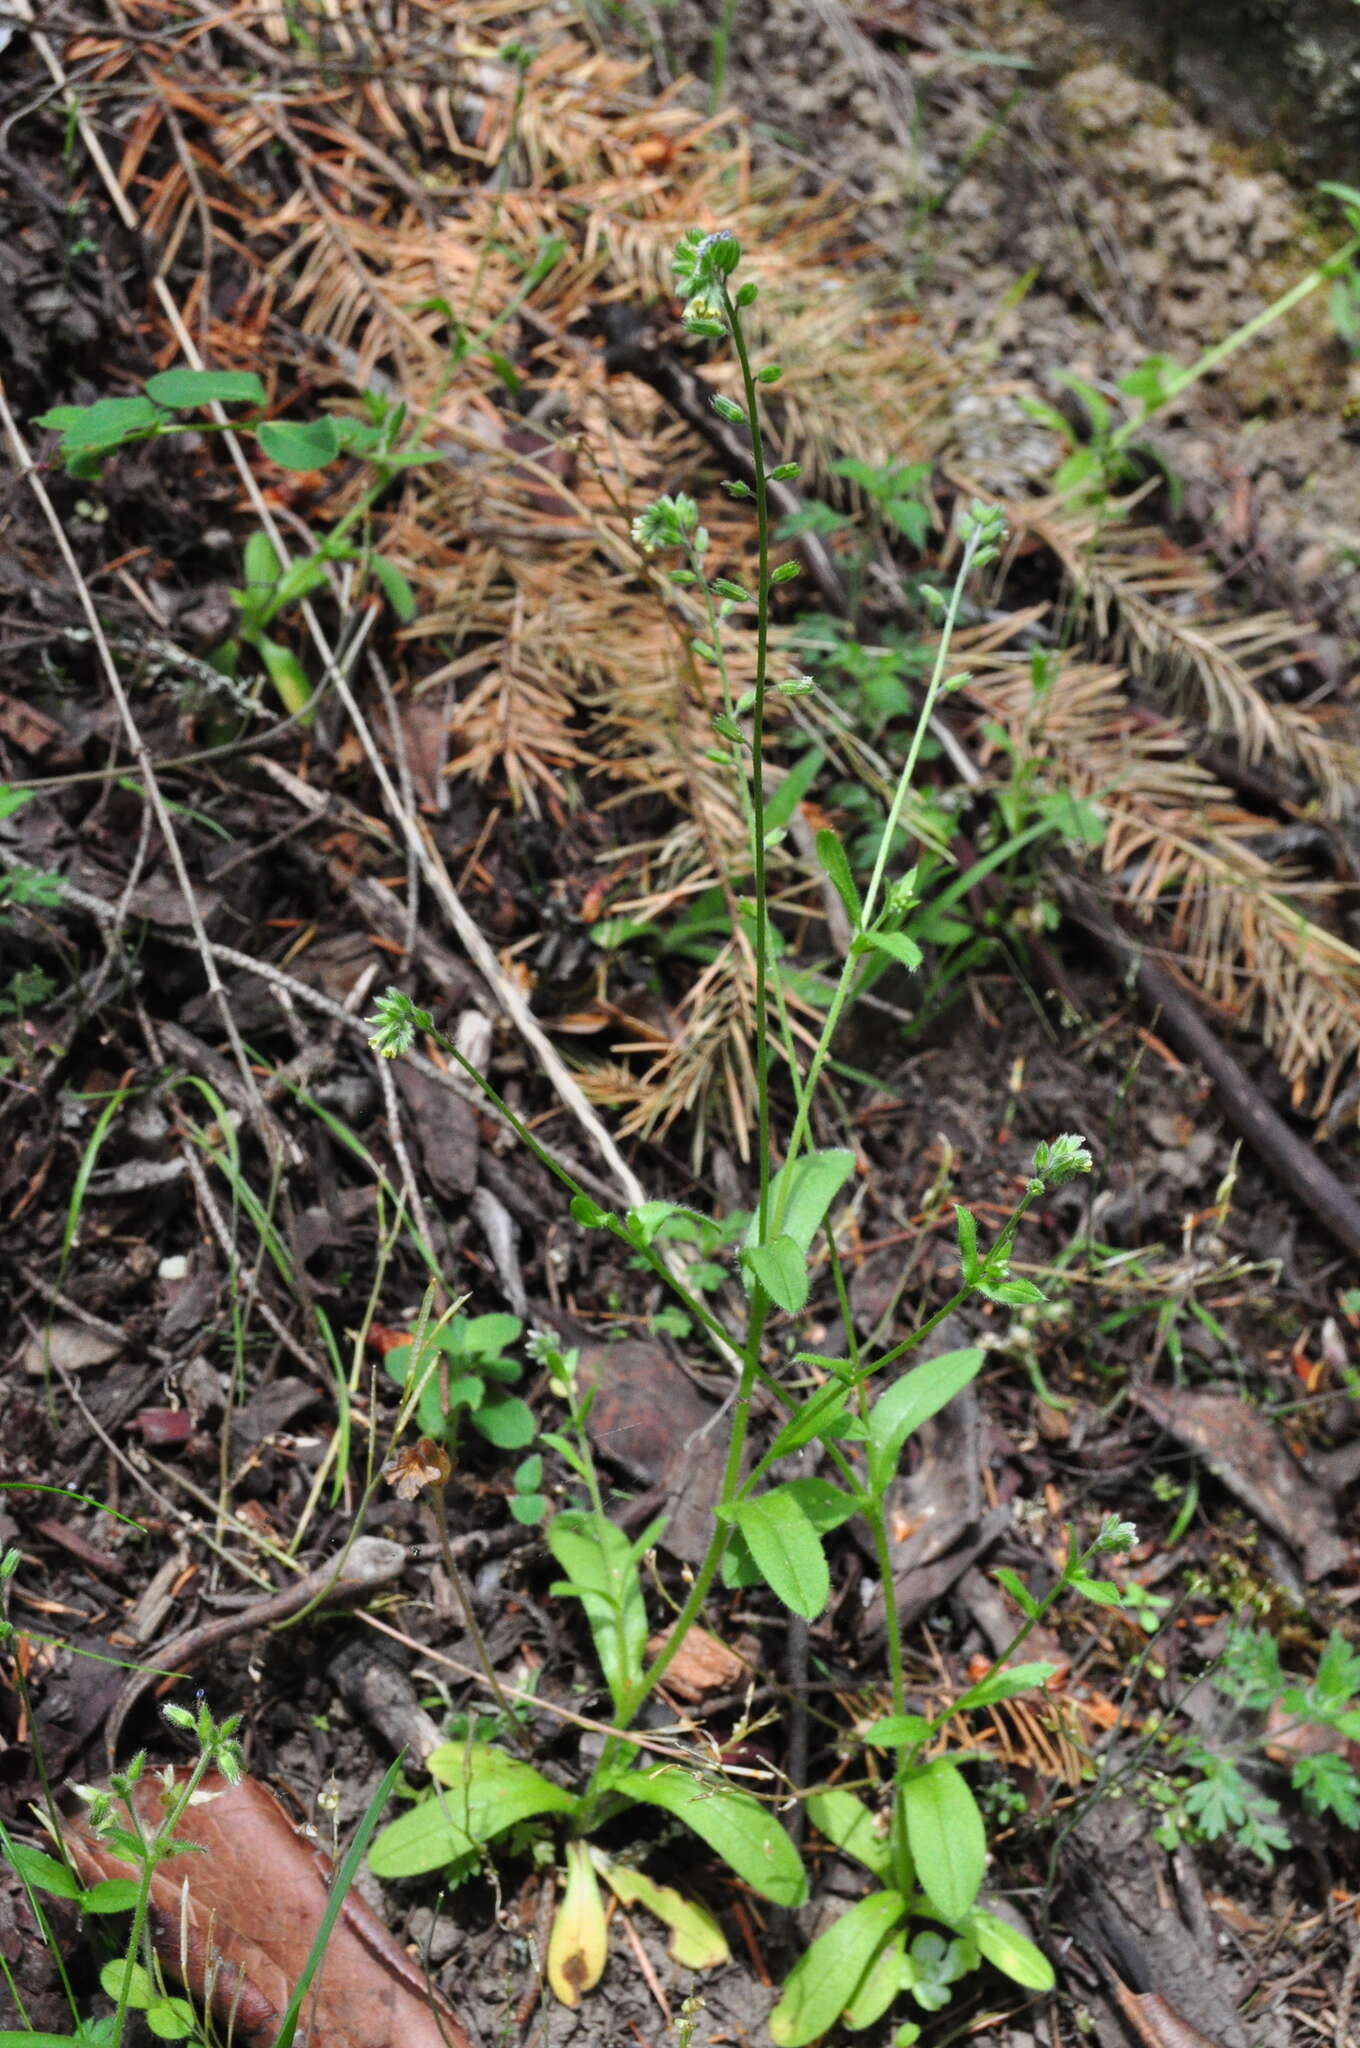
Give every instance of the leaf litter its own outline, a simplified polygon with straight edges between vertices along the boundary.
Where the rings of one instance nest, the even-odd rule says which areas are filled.
[[[96,64],[101,89],[138,107],[117,170],[152,239],[173,252],[210,228],[201,263],[231,270],[233,302],[199,301],[212,360],[269,372],[284,402],[304,375],[343,396],[386,375],[417,413],[429,405],[445,468],[417,474],[382,522],[383,546],[421,593],[418,617],[390,649],[405,703],[452,693],[447,823],[464,859],[497,861],[514,928],[535,827],[568,836],[579,786],[626,835],[574,847],[584,863],[623,852],[631,867],[628,915],[656,916],[721,884],[740,833],[731,797],[702,760],[712,703],[686,652],[685,606],[648,576],[625,541],[637,498],[703,459],[695,434],[664,418],[646,384],[606,373],[591,323],[666,293],[669,245],[694,217],[732,225],[750,241],[791,396],[780,446],[828,485],[831,461],[943,457],[958,368],[873,272],[845,266],[846,208],[800,197],[769,173],[739,125],[725,159],[711,155],[712,126],[674,92],[644,106],[639,61],[591,49],[585,22],[544,21],[519,124],[512,123],[514,71],[486,54],[505,10],[426,9],[429,42],[398,62],[340,72],[316,127],[298,115],[312,79],[279,19],[260,25],[287,89],[262,105],[203,47],[189,7],[162,52],[170,66],[152,91],[137,83],[138,47],[94,32],[67,55]],[[1168,707],[1157,744],[1132,748],[1124,658],[1181,662],[1178,683],[1198,686],[1194,710],[1309,773],[1325,795],[1345,780],[1345,763],[1307,718],[1265,712],[1259,685],[1282,646],[1275,623],[1221,626],[1192,563],[1155,587],[1162,538],[1104,533],[1096,555],[1055,526],[1040,538],[1070,576],[1086,560],[1099,652],[1064,657],[1043,734],[1023,733],[1045,770],[1112,805],[1102,863],[1203,987],[1226,1001],[1249,979],[1291,1082],[1322,1073],[1316,1106],[1328,1105],[1355,1055],[1353,965],[1343,941],[1300,915],[1308,885],[1273,874],[1250,846],[1257,824],[1196,761],[1193,741]],[[627,993],[602,1013],[619,1036],[586,1072],[590,1093],[657,1138],[688,1126],[694,1163],[748,1143],[749,956],[734,942],[662,1016]],[[549,432],[515,423],[475,351],[445,380],[450,322],[431,302],[466,308],[476,286],[480,324],[516,341],[506,360],[542,410]],[[975,660],[975,713],[1021,734],[1028,653],[1009,648],[1003,627]],[[941,1114],[1004,1185],[1006,1156],[976,1105],[952,1101],[946,1084],[897,1114],[924,1155]],[[332,819],[323,919],[335,917],[362,846],[384,855],[387,829],[364,811],[362,794]],[[112,830],[96,868],[68,817],[43,838],[34,807],[32,855],[56,851],[93,895],[119,901],[125,848]],[[274,1509],[303,1509],[312,1471],[304,1442],[272,1432]],[[515,861],[484,845],[466,786],[504,796],[518,841]],[[96,1237],[163,1239],[169,1218],[109,1194]],[[781,852],[780,881],[789,918],[822,916],[808,863]],[[975,1456],[1014,1477],[1035,1463],[1015,1396],[1011,1434]],[[718,507],[710,517],[728,574],[749,577],[749,531]],[[183,924],[174,888],[134,883],[122,912]],[[104,1273],[94,1297],[116,1310],[120,1285],[155,1329],[148,1277]],[[872,1217],[887,1225],[901,1141],[878,1148]],[[1274,1491],[1248,1490],[1248,1505],[1300,1535],[1273,1452]],[[787,742],[854,750],[853,734],[789,720]],[[295,914],[281,934],[300,979],[319,940]],[[303,1293],[345,1298],[345,1282],[323,1249]],[[409,154],[458,164],[463,185],[410,176]],[[1321,1577],[1338,1563],[1325,1518],[1304,1543]],[[150,672],[167,753],[178,714],[164,678]],[[333,26],[348,59],[372,56],[369,26]],[[259,804],[248,829],[289,830],[288,807]],[[230,21],[225,38],[259,61],[256,29]],[[281,152],[298,181],[282,192],[270,162]],[[220,931],[227,906],[204,890],[201,908]],[[523,280],[561,243],[555,262],[521,299]],[[325,759],[303,755],[308,788],[325,779]],[[281,906],[251,878],[253,901],[278,916]],[[328,519],[348,504],[345,486],[323,504]],[[1027,1045],[1031,1073],[1044,1073],[1043,1048]],[[254,1557],[244,1514],[231,1534]],[[35,759],[51,742],[25,727]],[[188,122],[196,156],[176,146]]]

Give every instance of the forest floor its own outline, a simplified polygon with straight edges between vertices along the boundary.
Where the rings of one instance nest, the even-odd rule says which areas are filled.
[[[731,927],[743,840],[674,598],[629,542],[630,521],[658,490],[695,492],[723,574],[750,583],[750,519],[717,491],[725,460],[672,371],[731,390],[730,366],[686,341],[669,288],[669,249],[691,222],[743,236],[784,373],[771,430],[803,471],[837,575],[778,611],[778,654],[817,678],[771,732],[770,790],[789,792],[772,868],[802,1029],[824,1006],[836,919],[810,849],[834,821],[860,864],[934,648],[918,585],[951,574],[953,509],[976,492],[1006,503],[1013,543],[961,632],[962,689],[907,820],[928,893],[923,974],[889,973],[851,1019],[815,1135],[856,1158],[835,1226],[852,1334],[824,1261],[802,1322],[771,1324],[769,1370],[918,1328],[957,1286],[956,1202],[993,1234],[1024,1191],[1036,1142],[1079,1131],[1096,1170],[1030,1210],[1012,1262],[1045,1303],[965,1302],[923,1350],[984,1349],[977,1383],[919,1433],[892,1500],[912,1711],[954,1699],[1015,1633],[1000,1566],[1036,1589],[1112,1514],[1138,1528],[1120,1577],[1135,1610],[1064,1600],[1043,1627],[1048,1689],[974,1714],[958,1734],[989,1829],[988,1897],[1045,1948],[1059,1985],[1042,2001],[984,1969],[920,2022],[923,2043],[1343,2048],[1360,2037],[1359,1813],[1309,1811],[1268,1685],[1238,1699],[1211,1678],[1242,1628],[1302,1686],[1335,1635],[1355,1645],[1360,1406],[1354,1205],[1360,441],[1348,419],[1356,373],[1317,293],[1160,418],[1119,522],[1047,496],[1057,464],[1099,435],[1060,370],[1104,396],[1151,354],[1193,362],[1342,239],[1307,197],[1035,6],[739,7],[717,113],[708,112],[717,9],[688,0],[623,13],[441,1],[311,15],[125,1],[12,32],[0,144],[0,354],[13,472],[0,497],[0,1290],[0,1548],[17,1547],[0,1718],[0,1820],[24,1840],[41,1787],[96,1780],[131,1668],[176,1664],[180,1632],[232,1612],[243,1624],[160,1693],[243,1714],[248,1767],[314,1822],[333,1783],[342,1831],[360,1818],[394,1751],[477,1711],[471,1647],[427,1505],[377,1483],[400,1401],[388,1354],[417,1324],[426,1287],[502,1324],[504,1426],[464,1432],[447,1512],[494,1670],[523,1691],[534,1762],[576,1785],[610,1711],[585,1628],[517,1494],[572,1499],[556,1397],[520,1337],[545,1326],[576,1347],[598,1388],[589,1426],[623,1528],[667,1514],[645,1580],[658,1628],[708,1542],[730,1374],[619,1243],[570,1219],[560,1187],[444,1056],[377,1061],[364,1020],[388,982],[408,990],[602,1207],[663,1198],[702,1211],[705,1301],[737,1328],[736,1246],[755,1197],[748,960]],[[658,1820],[647,1867],[710,1906],[734,1959],[699,1977],[637,1915],[579,2010],[542,1989],[553,1873],[523,1845],[442,1895],[433,1876],[361,1887],[401,1943],[414,1943],[475,2043],[663,2042],[691,1993],[699,2043],[758,2043],[793,1958],[862,1889],[863,1871],[807,1829],[810,1904],[772,1907]],[[891,1767],[855,1737],[888,1701],[880,1574],[859,1522],[835,1532],[826,1609],[797,1625],[764,1587],[714,1587],[703,1619],[724,1654],[645,1725],[752,1772],[763,1795]],[[212,367],[261,375],[279,421],[406,405],[428,455],[372,494],[360,460],[302,471],[203,422],[69,474],[42,413],[133,393],[197,349]],[[361,1529],[409,1548],[403,1576],[372,1608],[261,1634],[249,1612]],[[70,2031],[62,1989],[18,1883],[0,1867],[0,1944],[33,2029]],[[1237,1064],[1235,1115],[1109,940],[1108,918],[1151,953]],[[245,632],[237,592],[314,547],[342,521],[356,548]],[[185,1756],[148,1690],[130,1705],[120,1755]],[[57,1922],[79,1999],[100,2010],[90,1934]],[[895,521],[832,465],[894,482]],[[1267,1122],[1316,1161],[1287,1184]]]

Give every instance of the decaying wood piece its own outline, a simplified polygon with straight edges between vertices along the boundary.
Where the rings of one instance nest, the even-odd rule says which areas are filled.
[[[1098,940],[1122,973],[1131,973],[1145,1007],[1158,1018],[1158,1031],[1176,1048],[1199,1063],[1209,1075],[1227,1120],[1282,1184],[1304,1204],[1328,1233],[1353,1255],[1360,1256],[1360,1203],[1317,1154],[1266,1101],[1234,1056],[1212,1030],[1194,1003],[1134,938],[1122,930],[1091,889],[1071,876],[1062,887],[1068,909]]]
[[[1234,1394],[1145,1386],[1133,1388],[1133,1398],[1166,1430],[1197,1453],[1221,1482],[1263,1523],[1298,1552],[1306,1580],[1311,1582],[1343,1569],[1354,1553],[1342,1535],[1336,1504],[1327,1488],[1309,1475],[1291,1453],[1278,1429]]]
[[[1062,1856],[1056,1911],[1111,1988],[1112,2003],[1143,2048],[1291,2048],[1281,2023],[1264,2014],[1253,2019],[1250,2035],[1238,2009],[1244,1992],[1243,1971],[1230,1949],[1214,1942],[1210,1920],[1208,1940],[1183,1920],[1162,1877],[1167,1858],[1150,1839],[1147,1814],[1137,1801],[1108,1793],[1095,1795]],[[1102,2046],[1111,2048],[1124,2032],[1112,2016],[1098,2030]]]
[[[243,1633],[299,1616],[304,1608],[363,1604],[381,1587],[391,1584],[406,1566],[404,1547],[381,1538],[358,1537],[343,1557],[331,1560],[284,1588],[236,1613],[219,1616],[179,1633],[151,1652],[156,1664],[136,1672],[117,1698],[106,1725],[106,1752],[110,1770],[114,1768],[123,1726],[138,1700],[165,1672],[190,1671],[213,1650]]]

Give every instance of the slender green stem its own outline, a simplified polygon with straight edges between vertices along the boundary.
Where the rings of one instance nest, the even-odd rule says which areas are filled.
[[[962,557],[945,614],[932,673],[882,833],[877,856],[863,904],[861,927],[866,930],[872,922],[874,909],[900,816],[911,788],[920,751],[936,703],[943,687],[948,654],[969,571],[979,542],[973,535],[964,544]],[[786,1165],[793,1165],[808,1135],[808,1108],[860,969],[860,957],[852,950],[845,960],[805,1080],[804,1100],[795,1118],[786,1153]]]
[[[891,1551],[886,1525],[884,1499],[878,1496],[867,1513],[882,1588],[887,1652],[893,1713],[902,1716],[906,1711],[905,1683],[900,1620],[894,1586]]]
[[[765,848],[765,807],[763,777],[763,738],[768,665],[770,575],[767,482],[758,408],[758,391],[736,304],[724,284],[723,306],[738,358],[752,439],[758,550],[757,623],[755,694],[751,750],[750,817],[756,942],[755,983],[759,1195],[758,1242],[766,1242],[769,1228],[770,1160],[769,1048],[767,1035],[769,926]],[[749,1422],[750,1403],[759,1372],[760,1349],[770,1301],[758,1282],[753,1290],[714,1534],[687,1598],[661,1652],[620,1703],[619,1721],[627,1726],[664,1673],[701,1610],[726,1549],[731,1529],[721,1513],[737,1496]],[[594,1791],[599,1775],[598,1766],[586,1798]],[[807,1101],[799,1098],[806,1119]]]
[[[1323,263],[1318,264],[1277,299],[1202,356],[1189,368],[1170,380],[1164,396],[1115,430],[1109,442],[1112,449],[1122,448],[1163,407],[1180,397],[1182,393],[1283,317],[1335,275],[1360,252],[1360,235],[1354,235]]]
[[[143,1849],[142,1863],[125,1963],[129,1966],[140,1958],[146,1927],[152,1885],[156,1871],[171,1852],[173,1832],[214,1760],[212,1749],[202,1749],[183,1785],[177,1789],[159,1828],[148,1837],[129,1791],[126,1808]],[[131,1968],[125,1967],[121,1978],[111,2048],[121,2048],[129,2004]]]
[[[474,1611],[470,1593],[463,1575],[453,1556],[449,1536],[443,1486],[435,1483],[429,1490],[429,1497],[436,1523],[442,1562],[456,1593],[477,1663],[491,1690],[506,1726],[519,1748],[527,1754],[530,1746],[499,1681]]]
[[[732,725],[736,724],[736,707],[722,639],[722,623],[713,600],[713,592],[703,570],[702,559],[695,551],[692,535],[686,536],[686,556],[704,602],[708,641],[714,652],[720,680],[725,715]],[[802,1108],[804,1089],[781,971],[775,960],[771,977],[781,1040],[797,1107]],[[744,742],[730,741],[730,758],[742,805],[743,819],[753,851],[757,841],[751,775],[747,770]]]
[[[38,1932],[55,1965],[73,2024],[79,2026],[80,2008],[68,1972],[60,1944],[56,1939],[41,1899],[32,1884],[20,1869],[15,1853],[17,1847],[4,1824],[0,1819],[0,1852],[10,1867],[18,1875]],[[27,2027],[28,2021],[21,1995],[6,1958],[0,1952],[0,1968],[17,2013]],[[76,1878],[58,1826],[52,1836],[57,1855],[68,1871]],[[39,1747],[35,1730],[34,1749]],[[28,1724],[32,1729],[35,1725],[29,1717]]]
[[[428,1034],[495,1108],[524,1145],[554,1178],[575,1198],[592,1199],[567,1168],[562,1165],[509,1106],[487,1078],[467,1061],[450,1039],[436,1028],[430,1015],[413,1007],[414,1028]],[[669,1266],[654,1247],[633,1236],[616,1217],[609,1216],[605,1225],[613,1236],[643,1260],[658,1279],[671,1290],[686,1311],[712,1340],[720,1358],[727,1362],[735,1349],[727,1331],[714,1315]]]
[[[731,1528],[720,1511],[738,1497],[753,1388],[756,1381],[760,1345],[769,1301],[757,1282],[754,1289],[746,1343],[736,1397],[714,1531],[689,1593],[659,1654],[622,1701],[618,1719],[621,1725],[627,1727],[665,1672],[699,1614],[726,1550]]]
[[[714,116],[720,109],[725,82],[728,51],[732,29],[740,0],[725,0],[722,16],[713,36],[710,59],[709,114]]]
[[[758,565],[755,694],[751,749],[752,845],[756,938],[755,980],[759,1198],[758,1243],[767,1243],[769,1224],[770,1147],[769,1052],[766,1027],[769,932],[766,869],[763,743],[766,701],[770,602],[769,513],[763,441],[759,418],[759,397],[738,308],[724,283],[723,304],[740,367],[747,416],[750,426],[757,526]]]
[[[1076,1558],[1070,1560],[1049,1591],[1037,1601],[1034,1612],[1025,1618],[1003,1650],[992,1659],[988,1675],[1004,1667],[1044,1619],[1057,1600],[1072,1582],[1075,1575],[1083,1570],[1098,1552],[1099,1544],[1094,1542]],[[929,1722],[929,1740],[954,1717],[969,1710],[975,1688],[971,1688]]]

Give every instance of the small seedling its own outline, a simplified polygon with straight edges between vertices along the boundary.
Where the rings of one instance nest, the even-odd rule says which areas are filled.
[[[150,378],[139,396],[101,399],[88,406],[58,406],[37,417],[34,424],[60,432],[59,453],[70,475],[85,479],[97,478],[105,462],[124,447],[183,434],[231,430],[255,441],[265,458],[294,473],[323,470],[344,459],[363,460],[374,472],[370,485],[325,536],[311,536],[311,551],[284,571],[269,535],[259,531],[246,542],[242,586],[233,592],[239,614],[238,631],[209,657],[221,674],[236,678],[243,647],[255,651],[288,712],[306,713],[312,689],[295,653],[266,630],[279,614],[318,590],[335,562],[356,563],[372,575],[399,619],[408,622],[415,610],[414,594],[398,567],[352,537],[392,478],[405,468],[437,459],[414,434],[403,440],[407,409],[370,393],[363,400],[366,417],[329,413],[310,420],[271,420],[263,416],[268,394],[255,372],[172,369]],[[247,408],[239,416],[220,422],[194,417],[210,405]]]
[[[1329,1639],[1312,1680],[1304,1684],[1284,1673],[1277,1641],[1267,1630],[1235,1627],[1212,1677],[1213,1686],[1230,1702],[1233,1714],[1246,1731],[1233,1748],[1209,1744],[1197,1734],[1179,1739],[1171,1746],[1178,1769],[1151,1792],[1165,1812],[1155,1838],[1170,1850],[1184,1840],[1234,1840],[1268,1867],[1292,1845],[1281,1805],[1261,1784],[1261,1776],[1285,1781],[1310,1815],[1332,1819],[1351,1830],[1360,1829],[1360,1777],[1352,1760],[1360,1755],[1360,1652],[1337,1631]]]
[[[523,1324],[513,1315],[498,1313],[469,1318],[458,1315],[420,1339],[396,1344],[385,1355],[387,1373],[404,1389],[423,1382],[415,1418],[424,1436],[456,1449],[464,1419],[488,1442],[502,1450],[523,1449],[532,1441],[535,1427],[532,1411],[519,1395],[505,1391],[522,1378],[523,1364],[505,1353],[523,1336]]]

